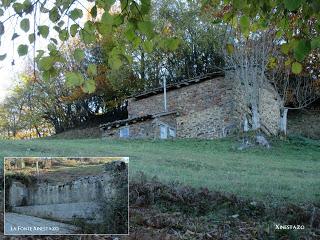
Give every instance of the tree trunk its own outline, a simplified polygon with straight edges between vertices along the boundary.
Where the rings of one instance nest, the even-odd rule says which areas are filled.
[[[256,131],[256,130],[260,129],[260,118],[257,104],[252,104],[252,130]]]
[[[143,50],[141,53],[141,54],[140,72],[141,78],[144,82],[145,80],[145,54]]]
[[[37,126],[35,125],[34,127],[39,138],[41,138],[41,134]]]
[[[249,128],[247,116],[245,116],[244,119],[244,124],[243,128],[244,132],[248,132]]]
[[[280,133],[285,136],[287,135],[287,116],[288,110],[287,108],[283,108],[279,111],[281,111],[280,114]]]

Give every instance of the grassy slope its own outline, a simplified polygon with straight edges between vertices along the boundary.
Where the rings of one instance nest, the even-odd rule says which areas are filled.
[[[130,171],[132,176],[141,170],[152,176],[156,175],[163,181],[177,180],[185,184],[197,187],[208,187],[209,189],[235,193],[241,196],[255,198],[262,200],[275,202],[282,201],[291,201],[297,203],[304,203],[309,202],[320,203],[320,141],[314,141],[274,142],[271,150],[255,148],[241,152],[232,149],[236,141],[228,139],[211,141],[189,140],[165,141],[116,141],[97,139],[86,139],[70,140],[55,139],[51,140],[15,141],[0,141],[0,159],[6,156],[130,156]]]

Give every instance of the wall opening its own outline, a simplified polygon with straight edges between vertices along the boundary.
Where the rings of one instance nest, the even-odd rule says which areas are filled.
[[[160,139],[167,139],[168,127],[165,125],[161,124],[160,127]]]
[[[129,128],[127,125],[126,127],[120,128],[119,133],[120,138],[128,138],[129,136]]]

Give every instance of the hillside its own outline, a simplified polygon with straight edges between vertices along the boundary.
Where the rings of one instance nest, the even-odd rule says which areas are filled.
[[[228,139],[211,141],[195,140],[155,141],[118,141],[98,139],[77,139],[71,140],[54,139],[50,140],[4,141],[0,142],[1,147],[0,158],[8,156],[129,156],[131,179],[135,178],[136,174],[142,171],[148,176],[155,176],[160,180],[165,182],[178,181],[185,185],[196,187],[206,187],[211,190],[237,194],[239,196],[271,202],[320,203],[319,187],[320,183],[320,141],[314,141],[302,139],[293,139],[285,141],[274,141],[270,150],[255,148],[241,152],[235,149],[237,142],[233,139]]]

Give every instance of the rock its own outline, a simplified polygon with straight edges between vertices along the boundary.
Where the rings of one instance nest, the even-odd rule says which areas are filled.
[[[236,149],[241,151],[253,146],[253,144],[251,144],[249,140],[247,139],[249,138],[244,137],[246,138],[243,138],[241,145]]]
[[[255,139],[256,143],[257,144],[263,146],[267,148],[270,148],[271,147],[267,139],[262,135],[257,135]]]

